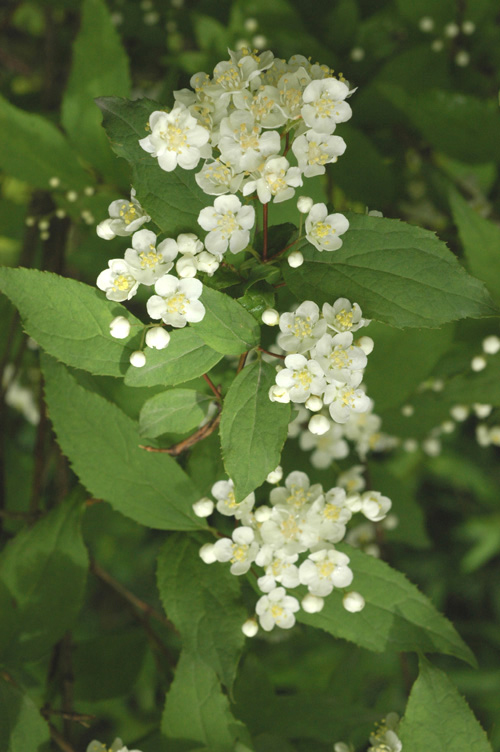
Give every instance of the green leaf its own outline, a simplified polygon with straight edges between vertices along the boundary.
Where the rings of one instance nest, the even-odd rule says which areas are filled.
[[[496,302],[500,304],[500,226],[480,216],[457,192],[453,191],[450,196],[450,202],[454,220],[459,232],[460,239],[464,249],[468,266],[473,274],[483,281],[491,292]]]
[[[5,548],[0,559],[0,581],[11,598],[11,613],[7,613],[7,619],[13,618],[15,631],[6,642],[0,643],[0,652],[5,663],[13,663],[17,660],[34,660],[44,655],[64,634],[72,624],[82,606],[88,563],[88,556],[83,541],[80,527],[83,498],[79,497],[61,504],[30,528],[24,528]]]
[[[118,303],[108,301],[100,291],[75,280],[64,278],[52,273],[30,269],[2,267],[0,271],[0,288],[20,311],[25,331],[48,353],[68,365],[86,370],[98,375],[121,377],[130,366],[129,356],[137,347],[137,330],[125,340],[117,340],[110,336],[109,324],[116,315],[124,315],[132,325],[142,331],[143,324]]]
[[[172,530],[192,530],[205,526],[192,512],[191,506],[199,497],[197,490],[185,473],[169,455],[150,453],[139,447],[142,443],[137,425],[118,408],[100,396],[80,387],[64,366],[47,356],[42,356],[42,365],[45,377],[45,394],[50,416],[59,443],[82,483],[95,497],[109,502],[114,509],[142,524],[153,528]]]
[[[125,376],[125,383],[129,386],[144,387],[142,386],[170,385],[174,386],[198,377],[207,372],[212,368],[222,359],[222,355],[209,348],[197,334],[195,328],[187,327],[171,333],[171,339],[167,348],[160,351],[156,350],[148,351],[146,365],[141,368],[130,367]]]
[[[268,395],[269,389],[275,382],[275,369],[270,365],[260,360],[244,368],[232,383],[224,400],[220,427],[221,447],[226,470],[230,478],[234,481],[236,498],[240,501],[263,482],[270,471],[274,470],[279,463],[282,448],[287,436],[287,430],[290,417],[290,406],[271,402]]]
[[[483,284],[467,274],[444,244],[432,232],[394,220],[347,213],[350,224],[341,249],[333,252],[319,252],[305,240],[299,249],[304,253],[305,263],[297,269],[284,267],[285,282],[299,300],[311,299],[320,304],[344,297],[359,303],[367,316],[400,328],[411,327],[437,328],[444,323],[467,317],[476,318],[495,315],[497,311]]]
[[[500,406],[500,355],[488,356],[487,366],[484,370],[477,372],[470,370],[464,374],[460,374],[451,379],[446,385],[445,398],[449,405],[458,403],[470,405],[476,402],[481,403],[486,402],[495,406]]]
[[[100,125],[102,116],[94,101],[96,97],[106,94],[127,97],[130,92],[130,82],[127,57],[115,26],[112,21],[107,7],[103,0],[83,0],[80,31],[73,45],[73,59],[71,71],[62,104],[62,123],[75,147],[84,158],[102,174],[109,175],[112,179],[121,178],[121,166],[112,153],[105,135]]]
[[[206,416],[209,405],[213,401],[213,397],[190,389],[174,389],[162,392],[147,400],[142,407],[139,419],[139,429],[141,435],[154,438],[166,433],[183,433],[199,426]]]
[[[361,593],[367,604],[360,613],[352,614],[344,610],[342,604],[342,593],[336,590],[325,600],[325,606],[319,614],[310,615],[300,610],[298,616],[299,621],[321,628],[337,637],[341,637],[375,652],[382,652],[386,650],[436,652],[452,655],[475,666],[475,660],[473,654],[457,633],[451,623],[435,609],[431,602],[401,573],[393,569],[386,563],[345,544],[340,544],[336,547],[349,555],[351,561],[350,566],[354,574],[353,589]]]
[[[7,174],[26,182],[32,186],[48,190],[50,177],[59,177],[64,188],[78,191],[94,182],[91,176],[80,166],[75,153],[61,132],[51,123],[43,117],[20,110],[0,96],[0,131],[2,135],[2,147],[0,151],[0,167]]]
[[[397,0],[396,6],[403,17],[417,25],[421,18],[425,16],[430,16],[435,22],[437,27],[443,25],[454,18],[455,10],[454,0],[440,0],[439,4],[431,0]]]
[[[31,699],[12,684],[0,676],[0,703],[2,724],[0,722],[0,748],[6,752],[45,752],[50,739],[49,729],[48,725]]]
[[[260,329],[253,316],[239,303],[228,295],[205,286],[201,299],[207,311],[203,319],[196,326],[196,332],[206,344],[216,351],[228,355],[240,355],[259,344],[260,334]]]
[[[441,752],[452,748],[454,752],[492,752],[492,748],[485,733],[467,703],[457,690],[445,673],[432,666],[427,661],[421,660],[419,676],[412,688],[405,714],[399,727],[398,734],[405,752]]]
[[[199,232],[197,221],[200,210],[212,203],[212,198],[202,192],[195,180],[193,171],[179,168],[171,172],[162,171],[155,159],[141,148],[138,142],[148,134],[148,125],[149,115],[156,110],[163,109],[163,106],[151,100],[130,101],[116,97],[101,97],[96,101],[103,114],[103,124],[110,139],[112,147],[116,154],[127,159],[133,168],[133,184],[137,192],[137,198],[161,230],[172,235],[187,231]]]
[[[222,682],[230,689],[235,679],[237,665],[245,639],[240,628],[246,618],[246,610],[240,600],[240,586],[238,578],[234,577],[225,566],[208,566],[199,557],[200,544],[185,536],[175,535],[169,537],[161,551],[158,561],[158,588],[167,615],[180,632],[184,649],[215,671]]]
[[[174,680],[167,695],[166,704],[162,720],[162,731],[168,738],[179,739],[187,739],[198,742],[207,747],[210,752],[234,752],[236,737],[236,722],[230,712],[228,700],[221,690],[215,671],[197,657],[183,650],[176,669]]]

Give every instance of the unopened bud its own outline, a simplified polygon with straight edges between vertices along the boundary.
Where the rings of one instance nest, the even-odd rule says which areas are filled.
[[[321,415],[313,415],[308,424],[308,430],[312,433],[316,435],[323,435],[329,430],[331,425],[329,420],[325,416]]]
[[[269,308],[263,312],[261,317],[264,324],[270,326],[276,326],[279,322],[280,316],[277,310]]]
[[[450,409],[450,413],[453,419],[458,422],[462,422],[466,420],[469,415],[469,408],[464,405],[455,405]]]
[[[53,188],[55,188],[59,187],[61,181],[60,180],[57,176],[53,176],[55,177],[51,177],[49,181],[49,186]]]
[[[197,262],[195,258],[192,254],[186,254],[179,259],[176,263],[176,270],[180,278],[191,278],[196,276],[197,268]]]
[[[254,637],[258,632],[258,627],[257,622],[253,619],[249,619],[244,622],[241,628],[243,634],[247,637]]]
[[[343,600],[343,605],[346,610],[352,613],[360,612],[365,606],[365,599],[359,593],[354,591],[350,591],[344,595]]]
[[[374,347],[374,342],[372,338],[368,336],[362,336],[356,341],[356,345],[360,347],[367,357],[373,351]]]
[[[129,360],[131,365],[138,368],[143,367],[146,363],[146,358],[145,354],[141,351],[134,351],[130,356]]]
[[[315,395],[311,395],[305,403],[305,407],[313,412],[318,412],[323,406],[323,402],[321,398]]]
[[[431,32],[434,28],[434,19],[428,16],[425,16],[420,19],[418,24],[419,28],[422,32],[427,33]]]
[[[485,353],[493,355],[498,353],[500,350],[500,338],[495,335],[490,335],[483,340],[482,344],[482,348]]]
[[[112,230],[112,219],[106,219],[99,223],[96,227],[96,232],[99,237],[106,240],[110,240],[116,237],[116,233]]]
[[[313,198],[306,196],[300,196],[297,201],[297,208],[300,213],[307,214],[311,209],[314,203]]]
[[[449,38],[453,38],[457,36],[459,34],[460,30],[459,26],[456,23],[452,22],[447,24],[444,28],[444,32],[445,36]]]
[[[298,268],[304,263],[304,259],[303,254],[299,251],[291,252],[287,258],[288,265],[292,268]]]
[[[197,266],[199,271],[207,273],[211,277],[219,267],[220,263],[216,256],[206,251],[202,251],[199,255],[196,256],[196,260]]]
[[[203,562],[207,564],[212,564],[217,560],[214,554],[214,544],[208,543],[202,546],[199,551],[199,555]]]
[[[145,341],[146,345],[151,348],[159,350],[165,349],[169,345],[170,339],[170,333],[161,327],[157,326],[150,329],[146,332]]]
[[[493,406],[489,404],[484,404],[474,403],[473,408],[474,412],[477,417],[482,419],[487,417],[492,413]]]
[[[301,602],[301,606],[303,610],[307,613],[318,613],[323,609],[324,605],[324,599],[320,597],[311,594],[307,594]]]
[[[213,513],[214,507],[214,503],[209,497],[204,497],[192,505],[193,511],[197,517],[204,518],[209,516]]]
[[[475,372],[479,372],[486,368],[487,363],[486,359],[482,356],[477,356],[472,359],[471,364],[471,369]]]
[[[110,333],[112,337],[118,339],[122,339],[126,338],[130,334],[131,326],[128,320],[123,316],[118,316],[113,319],[110,323]]]
[[[66,194],[66,199],[70,202],[74,202],[77,200],[78,196],[77,192],[75,191],[68,191]]]
[[[272,402],[289,403],[290,401],[290,395],[288,391],[285,387],[281,387],[277,385],[275,385],[270,388],[269,393],[269,398]]]
[[[283,476],[283,469],[281,466],[277,466],[274,470],[269,473],[266,478],[266,481],[271,484],[276,484],[280,482]]]

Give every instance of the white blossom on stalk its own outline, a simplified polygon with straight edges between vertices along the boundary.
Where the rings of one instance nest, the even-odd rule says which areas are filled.
[[[337,123],[345,122],[351,118],[352,112],[350,105],[345,100],[349,93],[349,89],[346,84],[334,78],[325,79],[312,81],[305,89],[303,93],[303,105],[301,113],[305,123],[311,128],[318,132],[329,134],[333,133]]]
[[[312,434],[320,436],[324,435],[328,432],[331,426],[330,420],[320,413],[311,417],[308,423],[308,431]]]
[[[325,303],[322,308],[322,313],[328,327],[339,333],[347,331],[353,332],[370,323],[370,320],[362,318],[362,312],[360,306],[356,303],[351,304],[349,300],[345,298],[338,298],[333,305]]]
[[[219,157],[215,160],[206,162],[200,171],[195,174],[195,179],[202,191],[208,195],[222,195],[228,193],[234,194],[240,189],[244,176],[243,172],[236,172],[232,165],[224,164]]]
[[[305,177],[315,177],[313,176],[324,174],[326,170],[325,165],[336,161],[346,150],[346,144],[343,138],[338,136],[319,133],[313,130],[309,130],[295,139],[292,144],[292,150],[297,159],[298,165]]]
[[[399,723],[399,717],[396,713],[392,712],[387,714],[381,723],[377,725],[376,730],[370,736],[370,746],[366,752],[400,752],[404,749],[402,743],[396,733]]]
[[[360,612],[364,608],[365,604],[365,599],[357,592],[353,591],[349,591],[344,595],[343,600],[343,605],[345,609],[349,612],[354,613]]]
[[[373,522],[378,522],[384,519],[392,506],[391,500],[377,491],[365,491],[361,497],[361,511],[367,519]]]
[[[104,220],[97,225],[96,230],[99,237],[107,240],[112,239],[117,236],[124,236],[132,234],[136,231],[145,223],[149,222],[151,218],[144,210],[135,197],[136,195],[135,189],[131,188],[131,194],[130,201],[120,199],[112,202],[108,207],[109,218]]]
[[[246,48],[236,51],[229,50],[231,61],[222,61],[215,66],[213,73],[213,82],[203,87],[206,94],[212,98],[217,99],[227,100],[235,94],[247,88],[250,82],[273,64],[274,56],[272,52],[268,51],[264,52],[259,55],[252,52]]]
[[[199,151],[207,144],[210,135],[208,130],[202,126],[198,122],[183,105],[176,105],[169,113],[162,111],[155,111],[150,115],[149,122],[151,134],[139,141],[140,146],[158,160],[159,166],[166,171],[172,171],[178,166],[184,169],[194,169],[198,164],[201,156],[209,156],[208,150]]]
[[[147,312],[152,319],[162,319],[165,323],[178,328],[182,328],[188,323],[195,323],[201,321],[205,314],[205,306],[198,300],[203,290],[203,284],[197,279],[179,279],[172,275],[166,274],[155,283],[155,292],[158,294],[151,296],[147,302]]]
[[[198,219],[200,226],[209,233],[205,239],[205,245],[208,251],[217,256],[221,257],[228,249],[233,253],[237,253],[245,249],[249,242],[251,230],[255,223],[255,209],[250,206],[243,206],[238,198],[233,195],[224,195],[215,199],[213,207],[207,207],[201,210]]]
[[[255,502],[255,495],[253,492],[246,497],[240,502],[236,503],[234,491],[234,484],[232,480],[225,481],[223,480],[217,482],[212,486],[211,493],[217,501],[216,509],[225,516],[233,516],[237,519],[240,519],[251,511]]]
[[[326,204],[322,203],[314,204],[307,217],[305,223],[305,232],[307,240],[319,251],[332,251],[337,250],[341,247],[343,242],[340,236],[346,232],[349,227],[349,223],[346,217],[340,213],[328,214]]]
[[[251,527],[246,526],[242,526],[235,529],[232,535],[232,541],[229,537],[220,539],[214,544],[213,553],[217,561],[222,562],[231,561],[230,572],[236,576],[244,574],[249,570],[252,563],[254,562],[259,549],[259,545],[255,540],[255,534]]]
[[[288,629],[294,626],[295,622],[295,613],[299,610],[300,606],[298,601],[295,597],[287,595],[286,591],[284,587],[278,587],[273,590],[259,599],[256,605],[256,613],[258,616],[261,627],[266,631],[271,631],[275,625],[283,629]]]
[[[125,746],[120,738],[116,738],[113,742],[111,746],[106,745],[94,739],[87,747],[86,752],[141,752],[138,750],[130,750]]]
[[[287,389],[293,402],[304,403],[311,394],[321,395],[325,389],[326,383],[325,377],[321,366],[313,359],[307,359],[304,355],[298,354],[291,354],[286,357],[284,363],[285,367],[279,371],[276,377],[276,384]]]
[[[299,441],[300,447],[305,451],[313,450],[310,459],[312,466],[318,469],[327,469],[335,459],[342,459],[348,456],[349,452],[349,447],[346,441],[344,440],[341,426],[337,424],[330,424],[329,430],[321,435],[315,434],[309,431],[305,431],[300,434]]]
[[[350,560],[347,555],[333,549],[323,549],[310,555],[299,567],[299,573],[301,584],[306,585],[310,593],[322,597],[329,595],[335,587],[341,588],[348,587],[353,579],[353,572],[348,566]]]
[[[303,353],[312,348],[316,343],[326,332],[326,322],[320,316],[319,306],[312,301],[305,301],[298,306],[295,312],[286,312],[280,315],[279,325],[281,332],[278,336],[277,341],[278,345],[287,352]]]
[[[294,471],[289,474],[285,480],[285,486],[272,489],[270,496],[270,501],[272,505],[286,505],[291,507],[297,511],[301,510],[304,506],[312,503],[322,495],[322,487],[319,483],[311,485],[309,478],[306,473],[299,471]]]
[[[244,90],[238,93],[233,96],[233,101],[238,110],[248,110],[253,116],[255,120],[262,128],[271,129],[281,128],[285,124],[287,119],[279,105],[280,93],[276,87],[268,85],[262,85],[255,91]]]
[[[325,404],[329,406],[330,415],[335,422],[340,423],[345,423],[351,415],[351,412],[360,413],[366,412],[370,408],[371,402],[369,398],[361,388],[355,388],[348,385],[336,382],[327,385],[323,398]]]
[[[367,358],[362,349],[353,345],[353,336],[351,332],[344,332],[333,335],[327,333],[319,340],[311,351],[311,355],[320,365],[329,381],[335,381],[357,387],[361,382],[364,369],[367,363]]]
[[[340,541],[344,538],[346,531],[346,523],[352,518],[352,513],[346,504],[346,495],[344,490],[339,488],[333,488],[314,502],[311,507],[307,516],[308,522],[318,527],[319,534],[322,539],[331,543],[336,543]]]
[[[299,167],[291,167],[286,157],[270,157],[260,169],[247,181],[243,184],[243,195],[247,196],[256,191],[260,202],[265,204],[274,199],[274,203],[278,203],[289,199],[294,196],[296,187],[302,186],[303,182],[301,172]]]
[[[170,341],[170,333],[160,326],[154,326],[146,332],[145,341],[147,347],[154,349],[161,350],[166,348]]]
[[[134,233],[132,237],[132,248],[128,248],[125,252],[124,257],[134,276],[141,284],[151,285],[162,276],[170,271],[173,265],[173,261],[177,254],[177,250],[172,247],[167,238],[156,247],[156,235],[152,231],[144,229]]]
[[[295,565],[298,559],[298,554],[288,555],[284,550],[280,549],[273,553],[273,557],[271,563],[266,567],[264,576],[259,578],[257,582],[260,590],[265,593],[268,593],[280,584],[287,588],[292,588],[297,587],[300,583],[298,567]]]
[[[211,277],[220,266],[220,260],[214,255],[206,251],[202,251],[196,258],[196,262],[197,270],[205,273]]]
[[[129,321],[123,316],[118,316],[113,319],[110,323],[110,334],[113,338],[120,339],[124,339],[129,336],[131,330],[131,326]]]
[[[120,302],[131,299],[136,293],[139,286],[139,282],[135,277],[131,268],[123,259],[111,259],[108,263],[109,268],[101,272],[98,276],[96,284],[99,289],[105,292],[107,298],[113,301]]]
[[[220,126],[220,138],[218,144],[223,161],[232,165],[237,172],[256,170],[261,163],[269,156],[278,154],[281,148],[280,135],[277,131],[272,130],[261,132],[261,127],[256,123],[252,114],[244,110],[236,110],[227,118],[223,120]]]
[[[340,474],[337,478],[337,485],[345,488],[347,493],[349,494],[364,490],[366,484],[363,476],[364,470],[364,465],[356,465]]]

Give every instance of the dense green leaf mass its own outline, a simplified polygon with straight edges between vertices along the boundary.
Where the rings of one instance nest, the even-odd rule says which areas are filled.
[[[38,709],[29,696],[24,694],[12,683],[0,676],[0,748],[6,752],[45,752],[50,739],[49,726],[40,714]]]
[[[222,359],[222,354],[214,351],[206,345],[196,332],[196,328],[186,328],[171,332],[171,338],[168,347],[164,350],[146,350],[146,365],[140,368],[130,366],[125,376],[125,383],[129,386],[143,387],[161,385],[172,386],[189,381],[206,373]]]
[[[206,344],[216,351],[228,355],[238,355],[258,345],[260,337],[260,328],[252,315],[237,301],[230,296],[208,287],[204,286],[201,300],[206,310],[203,320],[196,325],[196,332]]]
[[[212,565],[204,564],[199,555],[200,543],[185,536],[175,535],[168,538],[158,558],[158,588],[167,615],[180,632],[184,648],[199,661],[211,667],[226,686],[230,689],[236,676],[236,668],[245,639],[240,628],[246,618],[246,610],[240,600],[240,586],[238,578],[231,574],[227,566],[216,563]]]
[[[0,600],[2,604],[2,620],[8,623],[0,628],[0,660],[8,665],[20,660],[35,660],[46,654],[72,624],[78,613],[82,604],[88,565],[88,555],[82,539],[80,524],[82,508],[81,494],[61,504],[30,528],[26,527],[6,546],[0,558]]]
[[[191,530],[205,526],[194,514],[190,506],[198,499],[198,492],[187,475],[170,455],[150,453],[141,448],[142,441],[138,429],[138,424],[130,419],[117,407],[100,396],[81,387],[63,366],[45,355],[42,362],[45,379],[45,393],[51,419],[60,445],[81,481],[94,496],[110,503],[116,510],[140,523],[153,528],[171,530]]]
[[[449,749],[455,752],[492,752],[492,748],[484,732],[467,703],[444,672],[432,666],[425,660],[421,660],[419,676],[412,688],[405,714],[398,732],[405,752],[442,752]]]
[[[326,302],[333,303],[336,298],[345,297],[360,304],[364,315],[400,328],[413,327],[437,328],[444,323],[467,317],[475,318],[495,315],[497,311],[483,284],[467,274],[444,244],[432,232],[394,220],[347,212],[350,226],[341,249],[333,252],[319,252],[305,240],[300,247],[306,262],[297,269],[284,267],[284,276],[289,287],[299,300],[311,299],[320,304]]]
[[[233,381],[224,400],[220,428],[221,447],[226,470],[230,478],[234,481],[236,500],[240,501],[264,482],[265,478],[279,463],[282,448],[287,436],[287,430],[290,417],[290,406],[271,402],[268,393],[275,380],[275,368],[259,359],[243,369]]]
[[[430,601],[401,573],[393,569],[387,564],[345,544],[336,546],[350,557],[350,566],[354,574],[353,589],[361,593],[367,604],[360,613],[352,614],[342,609],[342,594],[335,590],[325,601],[325,606],[319,614],[310,615],[301,611],[296,615],[299,621],[321,628],[335,636],[344,638],[375,652],[381,652],[387,649],[403,651],[439,652],[455,656],[475,666],[474,656],[459,636],[450,622],[436,610]]]
[[[198,426],[206,416],[209,405],[213,401],[213,397],[190,389],[172,389],[155,395],[144,403],[139,416],[139,429],[141,435],[154,438],[166,433],[184,433]]]
[[[89,371],[94,374],[118,377],[123,376],[129,366],[129,356],[137,347],[142,324],[120,304],[107,300],[102,292],[85,284],[47,272],[30,269],[0,267],[0,288],[20,311],[25,330],[46,352],[68,365]],[[111,336],[109,325],[116,315],[124,315],[135,329],[126,340],[117,340]]]

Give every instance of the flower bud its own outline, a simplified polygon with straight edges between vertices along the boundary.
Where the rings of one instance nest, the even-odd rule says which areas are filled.
[[[66,193],[66,199],[70,202],[74,202],[78,199],[78,195],[76,191],[72,190]]]
[[[288,263],[291,268],[298,268],[304,263],[304,259],[303,254],[299,251],[291,252],[287,258]]]
[[[453,38],[457,36],[459,34],[460,30],[459,26],[455,23],[453,22],[449,22],[444,28],[444,35],[449,38]]]
[[[474,403],[473,408],[474,412],[477,417],[482,419],[488,417],[491,413],[493,409],[493,406],[489,404],[484,404]]]
[[[146,364],[146,358],[145,354],[141,351],[134,351],[130,356],[129,360],[132,366],[140,368]]]
[[[343,605],[346,610],[352,613],[360,612],[365,606],[365,600],[359,593],[354,591],[350,591],[344,595],[343,600]]]
[[[244,622],[241,628],[244,635],[248,637],[254,637],[258,631],[258,627],[257,622],[253,619],[249,619]]]
[[[480,372],[486,367],[487,363],[486,359],[482,356],[477,356],[472,359],[471,364],[471,369],[475,372]]]
[[[214,544],[208,543],[202,546],[199,551],[199,555],[203,562],[207,564],[211,564],[218,560],[214,554]]]
[[[329,430],[331,425],[329,420],[325,416],[321,415],[313,415],[308,424],[308,430],[312,433],[316,435],[321,435],[325,433]]]
[[[475,23],[469,20],[467,20],[462,23],[462,32],[466,35],[470,35],[474,33],[476,28]]]
[[[207,273],[211,277],[219,267],[220,263],[216,256],[206,251],[202,251],[199,255],[196,256],[197,266],[199,271]]]
[[[59,177],[55,176],[53,177],[51,177],[49,181],[49,186],[52,188],[56,188],[60,186],[60,181]]]
[[[176,271],[180,278],[191,278],[196,276],[197,268],[197,263],[195,257],[191,254],[184,254],[176,263]]]
[[[123,316],[118,316],[113,319],[110,323],[110,333],[113,338],[119,339],[123,339],[129,336],[131,328],[129,321]]]
[[[108,218],[99,223],[96,227],[96,232],[99,237],[106,240],[110,240],[116,237],[115,233],[112,229],[111,224],[113,220]]]
[[[406,404],[401,407],[401,414],[405,417],[409,417],[413,416],[414,412],[414,406],[410,404]]]
[[[431,32],[434,28],[434,19],[428,16],[425,16],[420,19],[418,24],[419,28],[422,32],[427,33]]]
[[[281,466],[277,466],[274,470],[269,473],[266,478],[266,481],[271,484],[276,484],[280,482],[283,476],[283,469]]]
[[[255,520],[259,523],[265,522],[270,519],[273,510],[269,507],[264,505],[259,507],[255,511]]]
[[[274,326],[278,324],[280,317],[278,311],[274,309],[268,308],[262,314],[262,322],[266,325],[270,326]]]
[[[497,354],[500,350],[500,338],[494,335],[492,335],[487,337],[483,340],[482,345],[483,351],[487,354],[493,354],[491,355]]]
[[[462,422],[466,420],[469,415],[469,408],[464,405],[455,405],[450,409],[450,413],[453,419],[458,422]]]
[[[299,212],[304,214],[308,214],[312,207],[314,202],[312,198],[307,196],[300,196],[297,201],[297,208]]]
[[[148,347],[160,350],[165,349],[168,345],[170,341],[170,334],[166,330],[159,326],[157,326],[150,329],[146,332],[145,341]]]
[[[374,347],[374,342],[372,338],[368,336],[361,336],[355,344],[360,347],[367,356],[373,351]]]
[[[196,516],[203,518],[210,516],[213,512],[214,508],[214,503],[209,497],[203,497],[192,505],[193,510]]]
[[[275,385],[270,388],[269,393],[269,398],[272,402],[289,403],[290,401],[290,395],[288,391],[285,387],[281,387],[277,385]]]
[[[323,609],[324,605],[324,598],[310,594],[307,594],[301,602],[301,606],[303,610],[307,613],[318,613]]]
[[[323,406],[323,402],[321,398],[315,395],[311,395],[305,403],[305,407],[313,412],[319,411]]]

